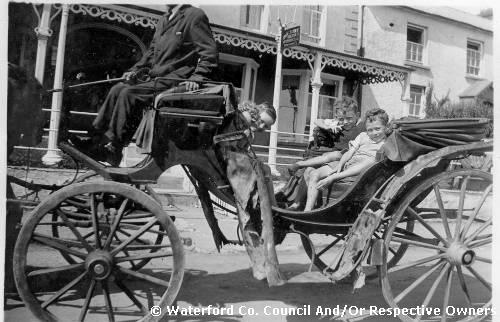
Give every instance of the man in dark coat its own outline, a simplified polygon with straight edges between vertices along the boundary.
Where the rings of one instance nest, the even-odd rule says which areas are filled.
[[[91,155],[98,159],[105,160],[109,163],[116,166],[121,161],[121,151],[124,145],[128,144],[141,119],[143,108],[152,103],[153,94],[166,90],[177,85],[185,85],[187,90],[196,90],[199,86],[198,81],[204,81],[210,79],[214,70],[218,64],[218,53],[215,41],[213,38],[208,19],[203,10],[187,5],[167,5],[166,13],[162,16],[158,22],[154,36],[148,50],[140,60],[128,71],[124,73],[125,82],[117,84],[111,88],[93,124],[96,131],[93,139],[86,142],[76,139],[72,142],[84,150],[92,150]],[[136,82],[137,77],[145,71],[152,81]],[[155,77],[166,77],[188,79],[180,84],[176,81],[165,79],[154,80]],[[101,141],[96,145],[96,137]]]

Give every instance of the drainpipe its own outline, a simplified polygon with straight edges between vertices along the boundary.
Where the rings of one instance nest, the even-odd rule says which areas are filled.
[[[54,165],[62,160],[60,153],[57,149],[57,143],[60,119],[63,95],[63,92],[54,92],[52,98],[48,146],[48,151],[42,158],[42,162],[47,165]],[[68,16],[69,14],[69,4],[62,4],[62,11],[57,51],[56,66],[54,80],[54,88],[63,88],[63,72],[65,49]]]
[[[358,26],[359,34],[358,33],[359,42],[358,40],[359,45],[358,52],[358,56],[363,57],[365,56],[364,39],[364,16],[365,6],[361,4],[359,12],[359,17],[358,21],[359,27]],[[362,98],[362,90],[363,86],[360,81],[357,86],[358,86],[357,97],[356,97],[358,104],[359,111],[361,114]]]
[[[51,37],[53,32],[50,28],[50,23],[51,21],[50,16],[51,8],[52,4],[43,4],[42,14],[39,20],[39,26],[34,29],[38,39],[36,60],[35,69],[35,78],[43,85],[45,67],[46,57],[46,50],[47,46],[48,38]],[[36,8],[33,9],[36,10]]]

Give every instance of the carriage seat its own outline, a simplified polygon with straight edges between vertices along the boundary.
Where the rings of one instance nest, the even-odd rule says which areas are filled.
[[[231,109],[230,104],[230,90],[228,85],[216,85],[206,84],[200,90],[189,92],[182,91],[182,86],[173,88],[165,91],[156,96],[155,101],[155,107],[159,112],[160,116],[168,116],[179,119],[186,119],[192,121],[209,121],[217,124],[221,124],[226,113]]]

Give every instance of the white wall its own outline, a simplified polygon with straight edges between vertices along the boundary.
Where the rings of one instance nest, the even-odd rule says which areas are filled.
[[[437,98],[442,98],[450,89],[450,99],[458,102],[458,95],[477,79],[466,76],[466,47],[468,39],[479,41],[483,43],[483,59],[479,78],[493,80],[493,38],[492,33],[474,28],[464,24],[443,19],[433,15],[425,15],[411,10],[393,6],[366,6],[365,13],[364,44],[366,57],[400,65],[405,65],[415,69],[410,78],[410,84],[425,86],[432,80]],[[401,91],[394,93],[395,87],[402,87],[397,83],[376,85],[370,85],[371,92],[365,89],[363,106],[377,103],[382,108],[386,107],[396,115],[398,114],[407,115],[407,104],[399,99]],[[426,28],[427,48],[423,66],[419,67],[412,65],[406,64],[406,32],[408,23],[415,24]],[[398,113],[399,107],[404,112]]]

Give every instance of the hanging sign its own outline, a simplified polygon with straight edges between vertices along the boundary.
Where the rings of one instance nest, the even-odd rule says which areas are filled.
[[[282,29],[281,45],[281,49],[289,48],[295,46],[299,45],[300,37],[300,26],[296,26],[288,29]]]

